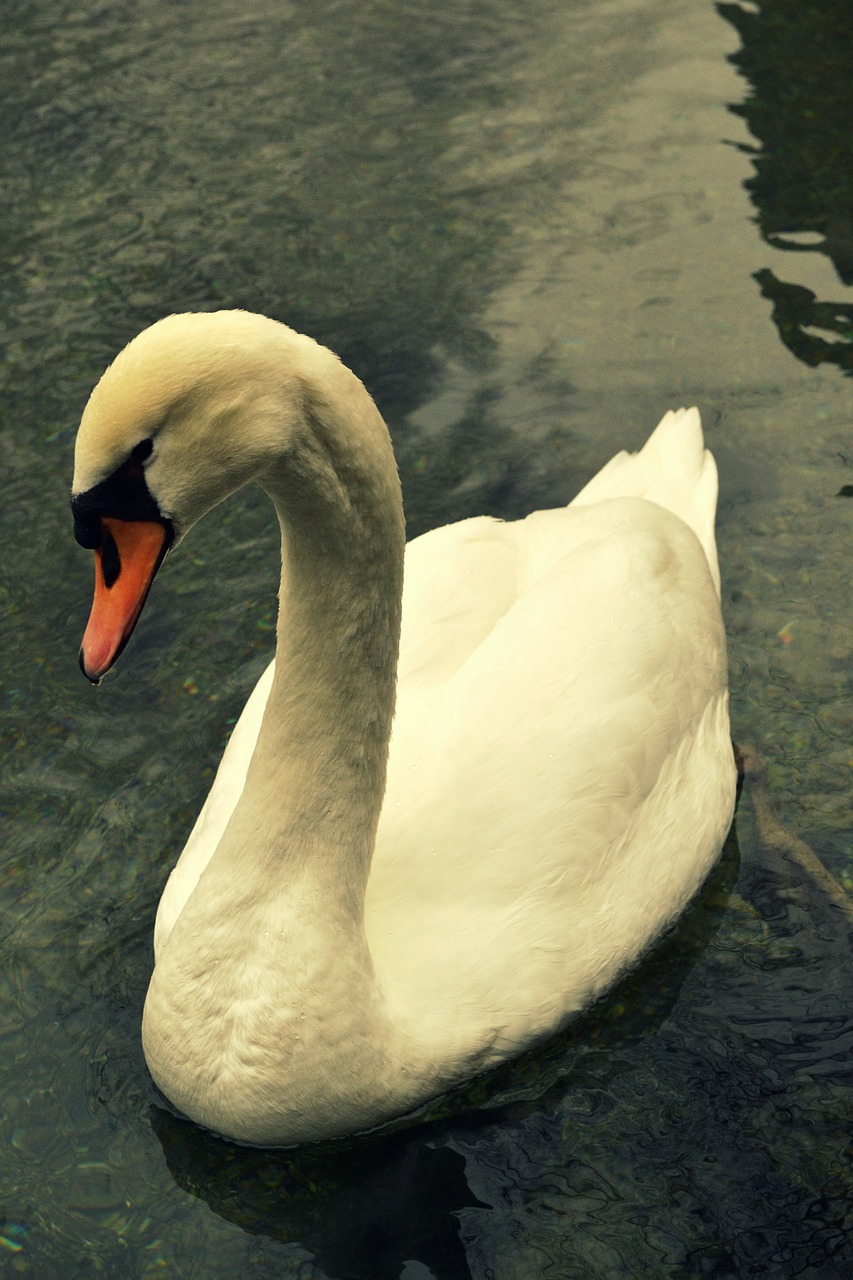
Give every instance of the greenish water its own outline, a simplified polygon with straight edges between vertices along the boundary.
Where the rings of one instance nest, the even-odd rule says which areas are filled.
[[[156,900],[208,786],[226,735],[273,645],[277,534],[261,494],[242,494],[196,530],[166,567],[116,677],[94,692],[75,662],[91,591],[89,558],[73,544],[67,502],[75,424],[94,380],[128,337],[168,310],[240,305],[275,315],[333,345],[372,389],[395,435],[412,533],[480,510],[508,516],[567,499],[616,448],[638,445],[667,406],[698,402],[722,473],[719,534],[736,735],[764,753],[782,818],[853,889],[853,703],[849,566],[853,519],[850,348],[849,21],[839,3],[712,6],[699,0],[434,4],[109,2],[99,4],[17,3],[6,7],[0,61],[4,145],[0,200],[3,744],[0,784],[0,1274],[50,1280],[104,1277],[480,1278],[847,1277],[850,1273],[850,935],[816,892],[786,879],[761,846],[746,798],[721,866],[675,934],[607,1001],[562,1037],[391,1134],[289,1154],[240,1151],[169,1114],[147,1077],[138,1039]]]

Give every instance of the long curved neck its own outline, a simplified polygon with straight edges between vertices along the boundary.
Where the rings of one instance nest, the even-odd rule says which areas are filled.
[[[411,1076],[397,1069],[407,1041],[390,1022],[377,982],[364,925],[365,893],[384,790],[399,645],[404,534],[399,483],[387,429],[359,381],[329,354],[314,386],[306,384],[300,419],[275,462],[260,479],[278,511],[282,534],[282,577],[275,677],[243,790],[219,843],[158,957],[145,1007],[143,1039],[151,1074],[173,1102],[202,1123],[248,1141],[299,1140],[339,1132],[342,1116],[350,1128],[364,1127],[406,1106]]]
[[[388,434],[380,415],[357,379],[336,361],[326,373],[323,392],[307,389],[304,426],[276,467],[260,480],[274,502],[281,526],[282,563],[275,677],[254,756],[231,826],[245,834],[247,822],[264,821],[250,852],[256,868],[291,880],[309,872],[313,880],[332,878],[338,904],[360,916],[384,789],[388,746],[394,708],[405,538],[399,481]]]

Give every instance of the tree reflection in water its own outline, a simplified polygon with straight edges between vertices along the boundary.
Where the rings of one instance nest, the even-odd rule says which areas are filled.
[[[744,103],[730,106],[734,113],[743,116],[760,146],[742,148],[753,156],[754,173],[746,184],[758,213],[757,221],[765,241],[776,248],[792,252],[821,252],[831,260],[843,286],[853,285],[853,104],[853,21],[849,0],[750,0],[750,4],[721,3],[717,10],[738,30],[743,47],[730,58],[752,85]],[[820,301],[810,289],[781,280],[767,267],[754,274],[763,294],[773,305],[772,316],[784,345],[809,366],[832,362],[853,375],[853,301]]]

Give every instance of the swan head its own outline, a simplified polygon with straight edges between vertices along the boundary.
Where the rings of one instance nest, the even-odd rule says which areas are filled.
[[[167,552],[203,514],[243,485],[269,471],[299,433],[312,365],[343,367],[332,354],[309,339],[268,318],[240,311],[171,315],[142,332],[120,353],[96,386],[85,409],[77,437],[71,502],[76,541],[95,552],[95,595],[79,658],[86,678],[97,684],[119,655],[133,631],[154,578]]]

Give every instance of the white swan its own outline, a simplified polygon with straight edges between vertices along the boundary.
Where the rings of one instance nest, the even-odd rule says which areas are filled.
[[[398,663],[404,533],[398,478],[387,430],[363,385],[329,351],[270,319],[239,312],[171,316],[139,335],[117,358],[91,395],[77,438],[72,504],[78,541],[96,551],[96,592],[80,660],[93,682],[111,665],[133,628],[154,573],[171,542],[238,486],[258,479],[274,503],[281,524],[283,561],[277,655],[238,723],[203,811],[163,895],[156,927],[156,961],[143,1017],[143,1045],[154,1080],[179,1109],[217,1132],[254,1144],[293,1144],[373,1127],[548,1036],[607,987],[681,911],[717,857],[733,813],[735,772],[729,736],[725,651],[713,530],[717,480],[695,410],[667,414],[640,454],[616,456],[568,507],[509,524],[480,517],[428,533],[407,547]]]

